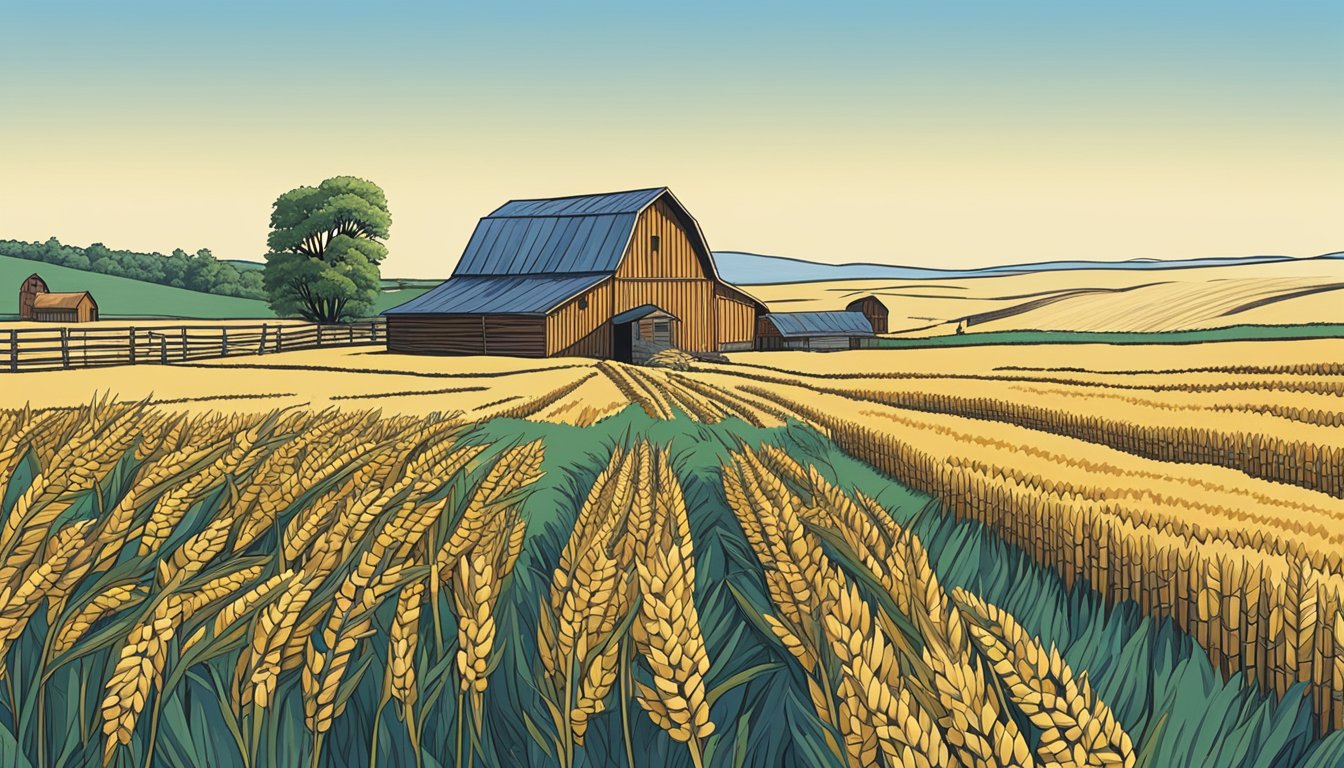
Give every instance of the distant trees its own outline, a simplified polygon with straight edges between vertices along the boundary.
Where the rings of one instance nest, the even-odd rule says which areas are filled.
[[[374,183],[354,177],[343,176],[326,179],[316,187],[300,187],[283,194],[274,202],[263,283],[273,310],[281,316],[297,314],[315,322],[332,323],[368,315],[372,311],[380,286],[379,264],[388,252],[382,242],[388,235],[391,220],[384,191]]]
[[[256,299],[266,299],[261,269],[240,269],[231,263],[218,261],[208,249],[200,249],[194,255],[177,248],[170,255],[122,250],[113,250],[99,242],[83,248],[63,244],[53,236],[44,242],[28,242],[13,240],[0,240],[0,255],[36,261],[219,295]]]

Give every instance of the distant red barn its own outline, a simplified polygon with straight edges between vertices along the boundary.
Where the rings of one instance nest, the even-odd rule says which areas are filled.
[[[38,274],[32,274],[21,284],[19,295],[19,319],[43,322],[79,323],[97,321],[99,316],[97,303],[89,292],[50,292],[46,283]]]

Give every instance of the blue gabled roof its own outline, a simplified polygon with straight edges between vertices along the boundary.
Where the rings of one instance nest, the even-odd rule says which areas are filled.
[[[548,216],[576,216],[622,214],[637,214],[667,190],[666,186],[654,188],[601,194],[584,195],[556,198],[509,201],[490,214],[488,218]]]
[[[477,226],[453,275],[530,275],[551,273],[614,272],[618,266],[635,225],[638,213],[623,213],[587,216],[484,217]]]
[[[408,314],[533,314],[542,315],[605,279],[607,274],[565,274],[560,275],[508,276],[462,276],[456,275],[433,289],[401,305],[384,311],[385,315]]]
[[[849,311],[821,311],[817,312],[771,313],[766,315],[783,337],[832,336],[874,336],[872,325],[862,313]]]

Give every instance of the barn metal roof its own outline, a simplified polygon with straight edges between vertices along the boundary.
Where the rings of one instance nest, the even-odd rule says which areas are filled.
[[[666,186],[646,189],[600,194],[583,195],[546,199],[514,200],[508,202],[490,214],[488,218],[550,216],[577,216],[619,214],[637,214],[667,190]]]
[[[403,304],[384,311],[384,315],[405,314],[544,314],[605,279],[607,274],[583,274],[538,275],[524,276],[492,276],[456,275],[433,289]]]
[[[480,220],[450,280],[491,277],[538,278],[530,282],[456,283],[442,286],[396,308],[393,313],[483,312],[524,314],[551,309],[604,277],[617,271],[641,212],[656,201],[665,198],[701,254],[711,280],[721,283],[707,244],[695,220],[665,186],[624,192],[546,199],[512,200]],[[732,289],[764,311],[764,305],[739,289]],[[489,292],[489,302],[470,295],[472,291]],[[486,309],[462,309],[457,307],[484,305]]]
[[[614,324],[623,324],[642,319],[651,315],[655,315],[672,319],[677,320],[676,316],[652,304],[645,304],[620,313],[612,317],[611,322]]]
[[[872,325],[862,313],[850,311],[820,311],[818,312],[772,313],[765,315],[784,337],[834,336],[874,336]]]
[[[636,212],[585,216],[484,217],[477,226],[453,275],[512,275],[589,272],[615,272],[637,220]]]

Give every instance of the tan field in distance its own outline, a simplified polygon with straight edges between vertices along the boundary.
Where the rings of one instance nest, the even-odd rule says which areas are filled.
[[[893,334],[907,336],[951,334],[963,319],[969,319],[967,332],[1022,330],[1117,331],[1147,332],[1211,328],[1245,324],[1277,325],[1344,322],[1344,305],[1337,292],[1344,288],[1344,259],[1304,259],[1289,262],[1159,270],[1072,270],[938,280],[855,280],[748,286],[744,288],[777,311],[839,310],[854,299],[871,294],[881,297],[891,311],[889,327]]]

